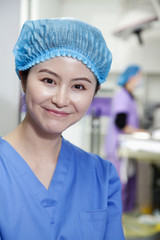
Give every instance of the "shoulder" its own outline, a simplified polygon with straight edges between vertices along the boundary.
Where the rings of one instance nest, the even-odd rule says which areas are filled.
[[[128,111],[130,107],[130,97],[128,92],[123,88],[121,88],[116,94],[113,100],[113,113],[125,112],[129,112]]]
[[[8,152],[8,148],[6,143],[1,137],[0,139],[0,163],[2,163],[3,158],[4,158],[6,153]]]
[[[124,98],[124,100],[129,98],[129,94],[127,90],[123,87],[119,89],[115,95],[115,99],[119,99],[118,100],[120,99],[123,100]]]
[[[99,177],[99,178],[103,178],[104,181],[109,181],[110,178],[117,178],[117,172],[114,166],[110,161],[106,160],[95,154],[87,152],[82,149],[78,147],[66,140],[64,140],[65,144],[67,144],[68,145],[70,149],[70,153],[73,154],[73,158],[76,165],[78,165],[79,168],[85,172],[86,172],[91,175],[95,175]]]
[[[67,144],[67,146],[72,152],[73,155],[74,153],[74,157],[78,157],[80,161],[84,161],[88,160],[90,164],[95,164],[99,163],[102,164],[107,165],[110,163],[104,160],[100,157],[97,155],[86,151],[79,147],[75,145],[69,141],[63,138],[63,141],[66,146]]]

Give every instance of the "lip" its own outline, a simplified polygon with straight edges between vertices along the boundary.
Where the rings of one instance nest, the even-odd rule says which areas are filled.
[[[69,113],[67,112],[54,110],[52,109],[48,109],[46,108],[44,109],[52,115],[58,117],[65,117],[69,115]]]

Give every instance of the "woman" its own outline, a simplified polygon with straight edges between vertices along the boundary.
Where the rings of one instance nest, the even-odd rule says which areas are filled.
[[[95,155],[86,152],[73,145],[62,137],[62,132],[83,117],[88,109],[96,92],[99,88],[100,84],[104,82],[110,69],[112,56],[100,31],[94,27],[78,20],[67,18],[60,19],[44,19],[25,22],[14,50],[16,71],[21,81],[23,90],[26,96],[27,112],[26,117],[16,129],[0,140],[0,234],[2,240],[33,240],[69,240],[74,239],[79,240],[124,239],[121,221],[121,210],[120,181],[112,164]]]
[[[144,131],[139,128],[139,122],[137,110],[136,102],[133,95],[134,91],[139,84],[141,80],[141,75],[142,75],[140,67],[136,65],[131,65],[126,68],[122,73],[118,79],[118,85],[121,86],[120,90],[116,94],[112,102],[111,116],[106,137],[105,148],[106,153],[108,158],[115,166],[120,177],[122,184],[122,199],[123,211],[126,212],[133,210],[135,206],[136,198],[136,184],[135,165],[134,161],[129,160],[129,166],[127,174],[128,175],[126,178],[126,173],[124,172],[125,166],[125,160],[121,158],[119,159],[117,155],[118,144],[119,134],[131,134],[138,131]]]

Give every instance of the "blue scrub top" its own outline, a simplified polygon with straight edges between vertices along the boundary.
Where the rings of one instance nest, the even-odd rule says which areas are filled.
[[[112,164],[93,154],[88,153],[78,148],[62,138],[62,144],[56,168],[48,190],[44,187],[24,160],[7,141],[0,138],[0,239],[5,240],[97,240],[123,240],[124,238],[121,220],[121,193],[120,182],[115,169]]]

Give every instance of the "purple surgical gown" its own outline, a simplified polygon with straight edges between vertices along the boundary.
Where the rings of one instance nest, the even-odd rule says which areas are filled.
[[[90,154],[80,149],[62,138],[62,144],[56,168],[48,190],[43,185],[37,178],[24,160],[7,141],[0,138],[0,239],[3,240],[114,240],[124,240],[123,230],[121,222],[121,217],[122,209],[121,205],[120,182],[114,166],[109,162],[102,159],[94,154]]]
[[[119,135],[124,133],[123,132],[123,131],[117,128],[115,124],[115,119],[117,114],[122,113],[126,113],[127,117],[127,122],[126,124],[131,126],[137,128],[139,127],[139,123],[137,110],[136,103],[133,97],[125,88],[121,88],[116,94],[114,98],[113,99],[111,107],[111,114],[107,131],[105,145],[105,150],[107,157],[107,159],[111,161],[115,166],[120,177],[121,179],[120,172],[120,168],[122,164],[123,160],[123,159],[118,158],[117,154],[118,144]],[[122,184],[122,197],[123,207],[124,211],[129,211],[133,207],[134,203],[132,204],[130,201],[135,198],[135,177],[134,175],[132,180],[132,177],[128,182],[128,187],[127,184]],[[123,195],[123,188],[128,188],[126,192],[125,190]],[[125,195],[126,194],[130,195],[127,200]],[[129,194],[129,190],[131,191]]]

